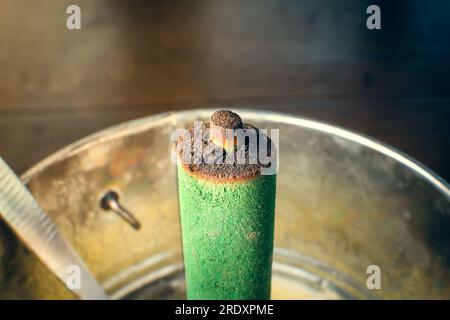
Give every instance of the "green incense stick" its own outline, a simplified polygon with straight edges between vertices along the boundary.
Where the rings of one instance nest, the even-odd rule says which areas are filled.
[[[262,164],[206,164],[203,159],[201,163],[191,164],[181,160],[178,165],[178,184],[187,293],[188,299],[270,299],[271,268],[273,247],[276,175],[261,175]],[[219,129],[254,128],[241,122],[237,115],[228,111],[219,111],[213,114],[211,122],[201,127],[207,131],[204,146],[213,142],[228,154],[235,152],[236,139],[222,139],[210,129]],[[184,136],[192,147],[195,138]],[[251,149],[247,146],[247,153]]]

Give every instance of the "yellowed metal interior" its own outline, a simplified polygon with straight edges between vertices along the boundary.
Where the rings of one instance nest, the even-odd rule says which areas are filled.
[[[273,290],[273,299],[407,298],[450,298],[450,232],[450,194],[447,184],[423,166],[382,144],[338,128],[303,119],[268,112],[239,111],[244,120],[261,128],[280,129],[280,166],[277,195]],[[108,129],[82,140],[47,158],[23,175],[23,179],[41,205],[53,219],[67,239],[76,249],[103,286],[113,298],[140,298],[132,293],[152,284],[170,287],[160,298],[183,297],[182,258],[175,169],[171,159],[171,134],[174,129],[187,127],[193,120],[207,119],[211,109],[164,114],[137,120]],[[74,297],[15,237],[0,220],[0,298],[17,298],[38,299],[59,298],[70,299]],[[120,202],[140,220],[142,228],[136,231],[111,211],[105,211],[99,205],[102,195],[109,190],[115,190],[120,196]],[[368,265],[378,265],[382,272],[382,290],[369,290],[366,286]]]

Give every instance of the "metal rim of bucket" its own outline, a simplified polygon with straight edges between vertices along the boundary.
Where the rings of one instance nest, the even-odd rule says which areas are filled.
[[[359,144],[376,151],[400,163],[422,178],[426,180],[450,200],[450,184],[429,168],[413,158],[391,146],[383,142],[348,129],[322,122],[286,113],[264,111],[248,109],[239,109],[240,115],[244,118],[256,118],[261,120],[272,121],[296,126],[318,131],[342,138]],[[182,111],[167,112],[124,122],[120,124],[98,131],[66,146],[40,161],[27,170],[21,177],[22,181],[27,182],[44,169],[54,163],[58,162],[95,145],[121,137],[147,130],[163,122],[170,121],[176,121],[178,117],[183,118],[184,115],[195,114],[201,117],[208,118],[210,114],[217,109],[194,109]]]

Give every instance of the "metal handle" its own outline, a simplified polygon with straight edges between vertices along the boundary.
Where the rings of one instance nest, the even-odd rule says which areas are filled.
[[[122,218],[134,228],[134,229],[139,230],[141,226],[141,224],[135,217],[132,213],[122,206],[119,202],[119,196],[116,192],[112,191],[108,191],[102,198],[100,204],[103,209],[108,210],[112,210]]]

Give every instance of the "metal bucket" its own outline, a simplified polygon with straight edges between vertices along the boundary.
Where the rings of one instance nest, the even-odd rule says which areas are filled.
[[[450,191],[447,183],[421,164],[383,144],[366,137],[329,125],[283,114],[240,110],[241,118],[261,128],[278,128],[280,132],[280,168],[278,180],[272,298],[301,299],[382,298],[450,298]],[[174,129],[187,127],[195,120],[207,120],[212,110],[202,110],[162,114],[125,123],[97,133],[67,147],[37,164],[22,176],[33,194],[73,245],[110,295],[114,298],[159,299],[184,298],[184,283],[175,168],[171,160],[171,134]],[[38,299],[74,297],[17,239],[0,220],[0,298],[17,298]],[[136,231],[115,213],[101,208],[100,199],[110,189],[119,194],[119,202],[141,222],[142,228]],[[371,269],[379,267],[380,290],[367,285]]]

